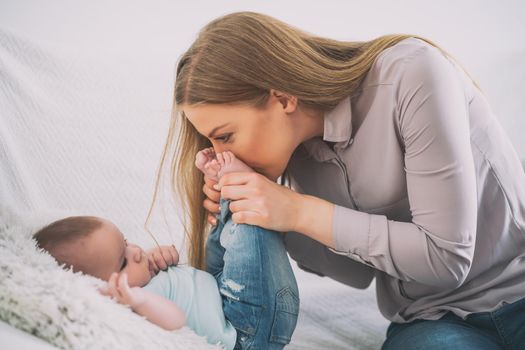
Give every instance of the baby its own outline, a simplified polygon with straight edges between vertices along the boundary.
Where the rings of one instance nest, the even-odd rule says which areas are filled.
[[[221,214],[217,224],[210,233],[206,245],[208,272],[185,266],[170,266],[178,263],[178,253],[173,246],[161,246],[146,252],[136,245],[127,242],[118,228],[111,222],[101,218],[85,216],[68,217],[54,222],[35,233],[34,237],[41,248],[49,252],[59,263],[109,282],[101,292],[131,307],[133,311],[145,317],[150,321],[167,330],[177,329],[186,325],[213,344],[220,343],[227,349],[259,348],[264,349],[280,349],[289,342],[297,321],[299,302],[297,285],[286,254],[280,233],[255,226],[233,223],[227,200],[220,198]],[[228,151],[215,155],[212,147],[199,151],[194,164],[209,177],[216,180],[229,171],[254,171]]]
[[[118,302],[128,305],[137,313],[145,317],[150,321],[167,330],[174,330],[186,325],[200,335],[207,337],[208,342],[213,343],[221,342],[228,349],[233,349],[236,337],[235,329],[225,319],[222,311],[221,300],[215,279],[207,272],[188,267],[179,267],[169,266],[178,263],[178,253],[173,246],[162,246],[145,252],[138,246],[127,242],[119,229],[111,222],[101,218],[86,216],[74,216],[53,222],[36,233],[34,237],[40,248],[46,250],[60,263],[72,268],[74,272],[78,271],[108,281],[107,287],[101,290],[102,294],[114,297]],[[199,314],[198,310],[207,312]]]

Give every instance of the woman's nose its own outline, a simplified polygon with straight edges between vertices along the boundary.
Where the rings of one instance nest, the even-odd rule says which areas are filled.
[[[221,153],[225,151],[226,151],[226,147],[223,147],[225,146],[219,144],[218,142],[217,144],[213,145],[213,147],[215,154]]]

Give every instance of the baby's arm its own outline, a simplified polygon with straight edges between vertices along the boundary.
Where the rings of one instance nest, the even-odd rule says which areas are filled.
[[[140,287],[131,288],[132,293],[143,293],[144,302],[131,307],[135,312],[145,317],[150,321],[167,330],[173,330],[178,329],[185,325],[185,316],[182,310],[173,302],[161,296],[152,293]]]
[[[173,330],[178,329],[185,325],[186,318],[184,312],[173,302],[161,296],[152,293],[140,287],[129,287],[126,273],[113,273],[108,282],[107,290],[101,290],[102,294],[114,297],[120,303],[130,306],[133,311],[145,317],[151,322],[167,330]]]

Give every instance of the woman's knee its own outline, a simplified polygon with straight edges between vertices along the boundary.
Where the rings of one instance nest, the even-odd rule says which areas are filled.
[[[448,349],[446,350],[460,349],[464,350],[477,349],[503,349],[503,345],[500,342],[496,334],[492,334],[484,329],[479,329],[461,321],[449,318],[437,320],[419,320],[405,324],[393,324],[388,328],[387,338],[382,347],[382,350],[395,350],[399,349],[408,350],[422,349],[427,350]]]

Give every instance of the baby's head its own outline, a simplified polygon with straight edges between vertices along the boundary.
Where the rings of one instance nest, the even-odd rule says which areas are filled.
[[[139,246],[126,242],[123,235],[115,225],[107,220],[92,216],[72,216],[51,223],[34,234],[34,238],[40,248],[45,250],[61,264],[72,268],[74,272],[78,271],[107,281],[113,272],[118,272],[122,271],[127,273],[129,285],[141,287],[148,283],[155,274],[150,268],[146,254]]]

